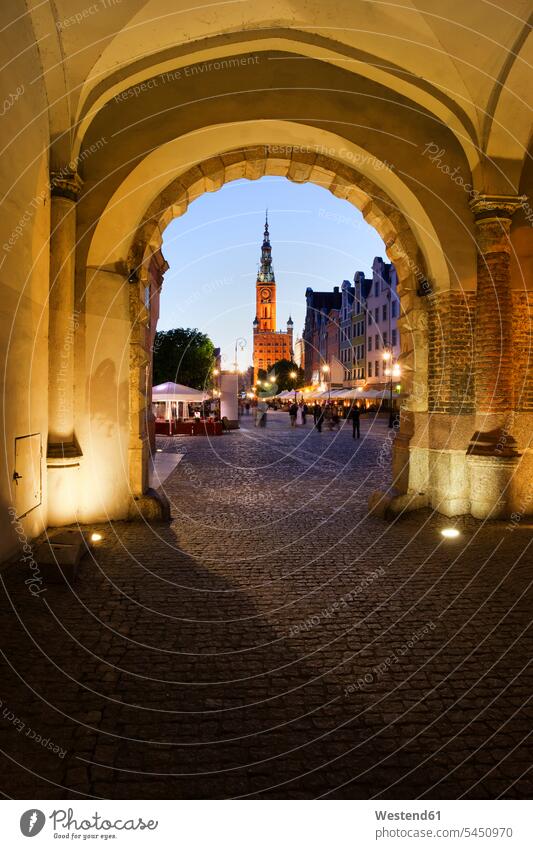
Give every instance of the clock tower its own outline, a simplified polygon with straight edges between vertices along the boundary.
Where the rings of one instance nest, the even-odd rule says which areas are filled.
[[[254,380],[257,380],[259,370],[267,371],[277,362],[282,359],[293,360],[293,322],[289,316],[286,331],[276,331],[276,285],[272,262],[271,248],[267,214],[265,222],[264,235],[261,251],[261,259],[256,281],[256,316],[253,323],[254,345],[253,361],[254,365]]]
[[[272,265],[271,245],[269,236],[268,219],[267,215],[265,222],[264,236],[261,253],[261,260],[256,283],[256,316],[259,322],[258,329],[262,331],[275,331],[276,327],[276,287],[274,273]]]

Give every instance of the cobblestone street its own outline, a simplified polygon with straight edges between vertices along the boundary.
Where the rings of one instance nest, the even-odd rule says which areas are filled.
[[[350,429],[319,434],[309,426],[290,430],[287,414],[274,413],[265,430],[252,427],[252,417],[243,417],[243,428],[219,438],[157,438],[160,449],[184,455],[163,486],[172,508],[171,524],[117,523],[95,527],[104,537],[82,563],[74,586],[48,585],[37,598],[28,591],[26,567],[19,561],[2,570],[0,730],[3,794],[17,798],[419,798],[529,798],[533,791],[531,732],[533,725],[531,525],[450,520],[430,511],[407,515],[390,525],[366,513],[369,494],[388,483],[390,442],[385,422],[362,417],[362,440],[353,442]],[[458,539],[444,540],[438,530],[453,523],[462,531]]]

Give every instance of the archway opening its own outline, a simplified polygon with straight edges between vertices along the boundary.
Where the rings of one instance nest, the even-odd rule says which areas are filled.
[[[255,180],[263,176],[286,177],[295,183],[312,183],[357,208],[367,223],[378,231],[384,251],[394,264],[397,281],[397,294],[403,304],[398,309],[398,357],[401,361],[402,379],[401,389],[406,409],[419,412],[427,410],[427,323],[424,285],[427,281],[426,261],[408,222],[385,192],[353,169],[322,154],[306,155],[290,146],[264,147],[231,151],[192,168],[173,181],[150,205],[138,227],[130,249],[128,261],[131,279],[135,280],[132,313],[142,316],[145,324],[151,320],[142,308],[148,286],[151,292],[157,291],[157,271],[161,268],[163,233],[172,220],[183,215],[190,203],[205,193],[218,190],[224,185],[243,178]],[[132,331],[133,354],[130,358],[136,370],[140,361],[138,390],[133,395],[134,409],[130,409],[130,486],[138,500],[146,490],[149,455],[149,432],[147,411],[151,408],[150,382],[146,380],[146,369],[150,361],[151,351],[145,348],[144,359],[139,357],[139,342],[141,338],[153,340],[154,322],[151,333]],[[409,488],[408,445],[402,452],[398,449],[395,473],[396,482],[405,490]],[[446,263],[436,249],[434,233],[426,233],[433,260],[438,257],[442,268]],[[387,167],[373,160],[372,166],[377,172]],[[405,339],[402,339],[401,322],[405,323]],[[353,374],[343,376],[351,383]],[[380,345],[384,340],[378,327]],[[158,257],[154,277],[154,257]],[[366,356],[366,340],[361,355]]]

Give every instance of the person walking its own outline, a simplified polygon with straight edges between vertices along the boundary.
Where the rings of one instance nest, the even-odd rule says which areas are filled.
[[[323,409],[317,401],[313,408],[313,412],[314,424],[317,431],[320,432],[322,431],[322,423],[324,414]]]
[[[255,423],[256,427],[266,427],[267,419],[267,404],[262,400],[258,402],[256,410],[256,419]]]
[[[350,412],[350,418],[352,422],[352,433],[353,439],[360,439],[360,411],[358,406],[354,405]]]
[[[301,413],[302,425],[306,425],[306,417],[308,413],[308,408],[306,403],[302,401],[301,408]]]
[[[295,401],[289,407],[290,424],[292,428],[296,427],[296,420],[298,411],[298,407]]]

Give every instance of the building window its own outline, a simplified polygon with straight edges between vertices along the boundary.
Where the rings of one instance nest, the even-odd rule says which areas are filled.
[[[382,306],[382,320],[385,321],[387,320],[387,306],[388,305],[384,304]]]
[[[393,300],[391,307],[391,314],[392,318],[396,318],[398,314],[398,305],[397,301]]]
[[[379,350],[380,346],[380,338],[378,334],[376,334],[375,337],[375,350]]]
[[[372,351],[372,339],[369,335],[368,340],[368,350],[369,352]]]
[[[372,364],[370,361],[368,364],[368,377],[372,377]]]
[[[397,330],[395,329],[394,328],[391,332],[392,341],[392,345],[395,346],[397,345]]]
[[[375,377],[379,377],[379,361],[375,361]]]
[[[379,322],[379,307],[376,307],[374,311],[374,320],[377,325]]]
[[[388,335],[386,331],[384,332],[383,333],[383,343],[384,347],[387,347],[388,341]]]
[[[369,326],[372,322],[372,315],[370,311],[368,313],[368,324]]]

